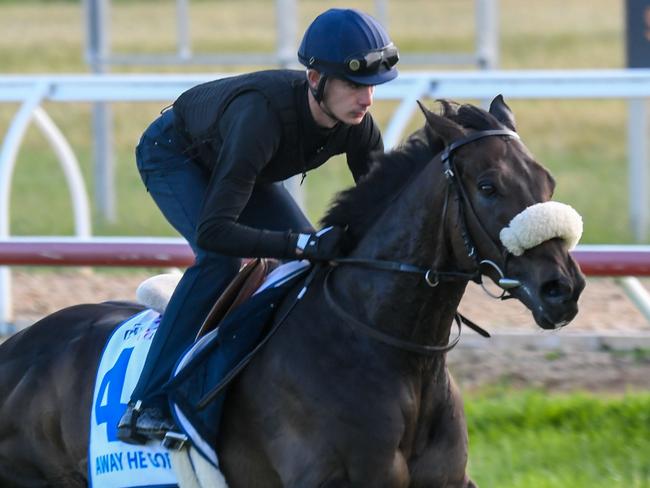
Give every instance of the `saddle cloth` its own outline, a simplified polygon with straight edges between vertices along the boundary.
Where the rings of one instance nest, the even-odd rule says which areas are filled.
[[[88,455],[89,485],[94,488],[159,487],[177,487],[177,481],[171,465],[169,453],[156,442],[145,445],[130,445],[117,440],[117,424],[125,410],[132,392],[136,385],[156,330],[160,321],[160,314],[152,310],[145,310],[119,325],[108,340],[101,357],[96,379],[91,413],[89,447]]]
[[[123,443],[117,439],[117,424],[137,383],[161,317],[160,313],[152,309],[146,309],[116,327],[104,348],[96,377],[91,413],[88,455],[89,485],[96,488],[177,487],[177,478],[172,469],[169,452],[155,441],[143,446]],[[267,272],[267,267],[252,263],[244,277],[252,278],[257,289],[249,287],[231,293],[232,300],[223,300],[221,312],[214,310],[214,316],[226,317],[219,328],[207,327],[212,329],[185,353],[176,371],[181,377],[197,371],[197,356],[200,351],[207,352],[221,367],[202,382],[202,392],[228,372],[233,365],[256,344],[263,329],[269,319],[268,304],[278,302],[286,293],[286,287],[307,270],[308,262],[289,262],[271,272],[260,287],[259,282]],[[214,436],[207,434],[200,424],[197,428],[189,419],[193,416],[172,403],[177,423],[193,442],[201,454],[217,468],[218,462],[213,446]],[[175,397],[184,400],[187,396],[184,388],[187,383],[180,381]],[[230,340],[230,333],[234,330],[246,331],[238,337],[246,340]],[[209,410],[207,412],[216,423],[221,411]],[[254,291],[253,298],[239,307],[235,306]],[[210,353],[218,344],[219,350]]]

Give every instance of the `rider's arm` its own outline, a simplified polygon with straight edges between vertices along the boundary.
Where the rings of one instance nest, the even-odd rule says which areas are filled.
[[[384,149],[382,137],[379,129],[375,123],[369,112],[359,125],[352,127],[350,131],[346,153],[348,166],[356,183],[369,171],[372,161],[372,153],[378,152],[383,153]]]
[[[280,120],[268,105],[268,101],[260,93],[250,92],[236,98],[224,113],[219,123],[219,131],[221,142],[218,158],[211,177],[201,211],[197,228],[197,245],[203,249],[227,255],[243,257],[265,257],[288,258],[295,256],[295,234],[257,229],[236,222],[249,200],[260,171],[270,161],[280,145],[282,130]]]

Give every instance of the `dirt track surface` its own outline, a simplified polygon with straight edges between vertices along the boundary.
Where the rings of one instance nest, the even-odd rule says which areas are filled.
[[[472,389],[492,384],[506,384],[523,387],[542,387],[552,390],[585,390],[621,392],[631,389],[650,389],[650,350],[642,348],[636,351],[627,352],[566,350],[560,351],[546,351],[519,349],[497,350],[486,340],[485,346],[478,349],[459,348],[449,354],[450,369],[463,389]],[[134,300],[137,285],[151,274],[144,272],[130,272],[122,274],[114,271],[107,273],[86,269],[55,272],[13,271],[12,276],[12,293],[15,319],[18,324],[28,324],[49,313],[74,304],[112,300]],[[612,334],[650,334],[650,325],[638,311],[613,279],[590,279],[580,302],[580,313],[576,319],[558,334],[589,333]],[[461,304],[460,311],[492,333],[516,331],[542,335],[526,308],[514,300],[503,302],[489,298],[480,288],[471,284]],[[466,329],[463,334],[475,334]]]

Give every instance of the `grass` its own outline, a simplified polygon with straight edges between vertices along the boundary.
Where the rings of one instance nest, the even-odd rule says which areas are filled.
[[[470,440],[470,473],[479,486],[506,488],[579,488],[650,487],[650,418],[650,393],[632,393],[616,397],[605,397],[584,393],[557,396],[538,391],[522,391],[500,390],[466,397],[465,402]]]
[[[623,243],[633,241],[627,216],[626,131],[626,104],[621,101],[516,101],[512,102],[522,136],[538,159],[549,167],[558,181],[556,198],[570,204],[583,214],[586,227],[583,243]],[[618,68],[624,61],[622,5],[606,0],[580,2],[503,0],[499,3],[500,25],[500,67],[508,69],[552,68]],[[0,1],[0,28],[4,34],[0,40],[0,73],[85,72],[83,15],[79,2],[34,0],[14,1]],[[21,148],[13,186],[11,230],[16,234],[64,234],[72,232],[69,200],[61,174],[43,138],[32,129]],[[134,166],[133,149],[139,136],[164,104],[114,104],[117,202],[117,221],[108,223],[94,210],[94,234],[175,235],[145,193]],[[274,3],[268,0],[222,0],[218,2],[192,1],[191,10],[192,41],[195,52],[243,51],[273,51],[275,42]],[[433,3],[422,0],[389,2],[390,32],[403,51],[474,50],[474,1],[441,0]],[[175,47],[174,1],[114,1],[110,10],[112,46],[113,52],[171,52]],[[69,139],[81,163],[90,194],[94,194],[90,121],[90,106],[79,104],[47,104],[46,108]],[[308,176],[306,186],[308,215],[316,222],[334,193],[351,183],[344,161],[340,158]],[[197,72],[255,69],[229,66],[117,67],[113,71]],[[327,1],[299,1],[299,32],[319,12],[330,6]],[[385,127],[396,103],[380,102],[372,110],[381,127]],[[5,132],[17,106],[0,104],[0,132]],[[375,3],[369,0],[346,2],[350,6],[373,12]],[[419,115],[413,118],[408,134],[424,122]],[[48,212],[38,213],[39,208],[48,208]]]

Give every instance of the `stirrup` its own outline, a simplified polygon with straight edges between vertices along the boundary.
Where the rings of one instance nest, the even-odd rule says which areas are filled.
[[[129,444],[142,445],[147,443],[148,438],[142,434],[138,433],[137,428],[137,422],[142,410],[142,400],[137,400],[131,409],[131,415],[127,426],[118,426],[118,439],[121,441]]]

